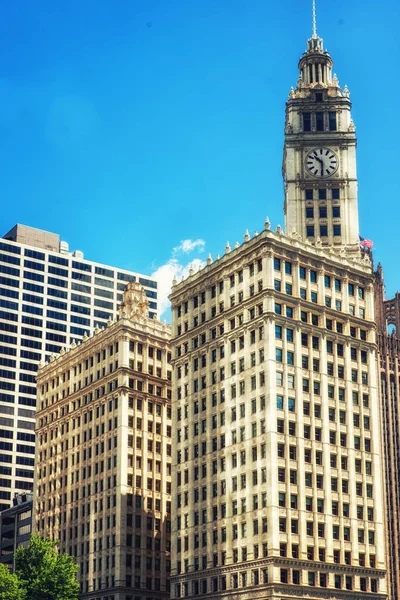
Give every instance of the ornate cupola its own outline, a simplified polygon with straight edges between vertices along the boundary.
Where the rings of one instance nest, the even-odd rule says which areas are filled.
[[[317,85],[328,86],[332,81],[332,70],[333,62],[327,50],[324,50],[322,38],[318,37],[316,27],[316,22],[315,3],[313,3],[313,34],[307,43],[307,49],[301,58],[299,62],[300,78],[302,83],[315,87]]]

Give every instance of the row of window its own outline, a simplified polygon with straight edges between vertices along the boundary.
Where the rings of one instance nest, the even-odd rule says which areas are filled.
[[[162,386],[155,386],[154,384],[140,380],[136,380],[132,378],[129,378],[129,388],[134,389],[141,392],[147,391],[149,394],[153,394],[160,397],[164,396],[165,390]],[[172,393],[170,389],[167,389],[166,397],[171,399]]]
[[[334,237],[338,237],[341,236],[341,225],[339,224],[333,224],[331,232]],[[315,234],[316,230],[314,225],[307,225],[306,228],[306,233],[307,237],[315,237],[316,233]],[[321,237],[327,237],[328,235],[328,226],[326,225],[320,225],[319,229],[319,233],[316,234]]]
[[[283,467],[278,467],[278,482],[294,485],[298,485],[298,473],[296,469],[287,469]],[[307,471],[304,475],[305,486],[316,489],[324,489],[324,475],[320,473],[314,474]],[[331,491],[349,494],[349,479],[341,478],[339,486],[338,477],[331,475],[330,480]],[[258,470],[253,470],[251,480],[253,486],[267,483],[267,471],[265,467]],[[210,464],[212,475],[225,473],[227,460],[223,456],[219,461],[215,459]],[[189,484],[190,480],[189,468],[176,473],[177,488]],[[207,463],[202,463],[201,468],[197,465],[193,469],[193,481],[207,478]],[[360,497],[364,496],[364,481],[356,481],[355,487],[356,495]],[[365,483],[365,491],[367,498],[373,498],[373,484]],[[279,505],[283,508],[287,508],[286,495],[283,491],[279,494]],[[311,465],[312,455],[312,449],[305,448],[305,462]],[[365,461],[365,474],[372,476],[372,461]],[[297,509],[297,494],[290,495],[290,508]],[[247,473],[241,473],[240,478],[241,489],[246,489]],[[344,470],[348,471],[348,456],[342,456],[340,465]],[[332,468],[337,468],[337,454],[330,454],[330,464]],[[236,451],[231,458],[232,469],[236,469],[238,465],[238,459]],[[356,473],[362,473],[362,459],[355,459]],[[322,451],[316,451],[316,464],[322,465],[323,457]],[[238,478],[236,474],[232,479],[232,491],[238,491]],[[220,483],[220,496],[226,495],[226,483],[223,479]],[[246,454],[241,450],[240,457],[240,466],[246,466]],[[283,444],[278,444],[278,455],[281,459],[284,455]],[[307,499],[306,504],[306,510],[312,510],[312,499]],[[266,458],[265,444],[261,444],[261,458]],[[194,503],[199,502],[199,490],[194,490]],[[297,456],[297,446],[291,446],[290,455]],[[368,520],[373,521],[373,510],[368,508]],[[259,456],[255,445],[252,449],[253,462],[255,461],[254,456]],[[217,484],[213,483],[213,497],[217,497]],[[246,505],[246,500],[242,498],[242,507]],[[362,507],[357,513],[363,515]],[[204,494],[206,494],[206,488],[203,488]],[[307,504],[311,500],[311,507]],[[363,518],[362,515],[356,518]]]
[[[19,394],[30,394],[36,396],[36,387],[29,386],[20,384],[18,387]],[[0,381],[0,390],[10,391],[15,392],[16,390],[16,386],[13,382],[9,381]],[[20,396],[18,400],[19,403],[28,405],[35,406],[35,399],[30,399]],[[4,394],[4,401],[14,402],[13,396],[7,397],[10,395]]]
[[[155,358],[158,360],[162,360],[162,350],[158,348],[152,346],[148,346],[147,352],[148,358]],[[143,344],[139,342],[129,341],[129,351],[142,355],[143,353]],[[167,356],[168,363],[171,359],[170,352]]]
[[[295,376],[292,374],[288,374],[286,380],[286,385],[288,389],[295,389]],[[338,378],[344,380],[345,378],[345,374],[344,365],[337,365],[337,374]],[[351,381],[354,383],[359,383],[359,374],[357,369],[351,369]],[[321,392],[320,381],[314,381],[313,390],[314,395],[320,395]],[[278,371],[276,374],[276,382],[278,386],[283,386],[284,384],[282,372]],[[313,372],[318,373],[320,372],[320,363],[319,359],[313,359]],[[303,378],[302,383],[302,390],[309,393],[310,387],[309,380]],[[361,375],[361,383],[364,385],[368,385],[368,373],[362,370]],[[328,398],[334,398],[334,385],[328,383]],[[308,369],[308,357],[304,356],[302,362],[302,369]],[[329,371],[327,375],[334,376],[334,367],[333,363],[329,363]],[[293,353],[288,352],[288,364],[293,364],[294,358],[292,355]],[[353,395],[353,403],[358,405],[358,394],[356,391]],[[364,395],[367,401],[368,403],[368,396]],[[307,364],[307,367],[303,366]]]
[[[230,528],[230,541],[242,539],[246,539],[251,535],[256,536],[264,534],[268,532],[267,517],[261,518],[261,525],[259,519],[253,520],[252,532],[248,532],[247,522],[233,523]],[[311,537],[326,538],[328,527],[323,522],[306,521],[306,527],[305,532],[307,536]],[[372,546],[375,545],[375,533],[373,529],[367,531],[363,528],[357,529],[357,540],[359,544],[363,544],[367,543]],[[227,543],[228,539],[227,527],[224,526],[219,529],[212,529],[212,544]],[[207,534],[206,530],[200,533],[194,533],[192,537],[192,548],[195,550],[208,545]],[[176,549],[177,553],[185,552],[189,552],[189,536],[177,537],[177,544]],[[300,530],[298,518],[290,519],[290,532],[295,535],[298,535]],[[351,532],[350,527],[344,525],[342,536],[345,541],[351,541]],[[286,518],[282,516],[279,520],[279,532],[287,532]],[[332,530],[334,540],[340,539],[340,525],[333,525]],[[315,560],[314,546],[307,547],[307,560]],[[280,556],[284,557],[288,556],[286,543],[281,543],[280,548]],[[279,503],[281,507],[285,505]]]
[[[48,270],[48,274],[47,281],[48,285],[66,288],[69,286],[69,275],[68,271],[50,266]],[[40,271],[44,272],[44,265],[36,265],[30,261],[25,260],[24,267],[30,268],[34,268],[39,270],[39,272],[35,271],[23,271],[23,279],[27,279],[41,283],[45,283],[45,277]],[[0,272],[15,277],[19,278],[21,274],[20,270],[0,263]],[[71,279],[91,284],[93,278],[80,272],[71,271]],[[93,284],[114,289],[114,283],[95,276]],[[100,288],[94,287],[94,294],[110,298],[114,298],[114,293]],[[116,290],[125,291],[126,283],[117,283]],[[43,286],[37,286],[37,290],[43,292]],[[15,261],[5,260],[8,264]],[[37,267],[43,267],[42,270]],[[54,278],[52,275],[58,275]],[[87,292],[90,293],[90,287]],[[63,277],[63,279],[58,278]]]
[[[318,272],[314,269],[310,269],[300,266],[299,269],[299,279],[307,281],[318,284]],[[293,275],[293,266],[291,262],[275,257],[274,260],[274,270],[279,271],[283,270],[286,275]],[[324,274],[324,287],[329,288],[334,287],[335,291],[342,292],[343,282],[341,279],[333,277],[327,274]],[[364,299],[365,295],[365,287],[352,283],[347,283],[347,292],[350,297],[358,296],[360,299]]]
[[[218,284],[214,285],[210,288],[210,296],[212,300],[224,292],[224,281],[220,281]],[[260,259],[254,263],[248,264],[250,277],[253,277],[256,271],[259,273],[262,271],[262,260]],[[193,297],[193,308],[197,308],[200,304],[203,305],[206,301],[206,291],[202,291],[200,295]],[[189,308],[189,302],[187,301],[180,305],[176,309],[178,319],[184,314],[188,314]],[[230,288],[235,287],[235,276],[233,273],[229,279]],[[238,283],[243,282],[243,269],[237,272]]]
[[[47,290],[47,295],[65,300],[68,300],[68,292],[58,289],[49,287]],[[23,293],[23,301],[41,305],[44,305],[44,298],[31,294]],[[40,294],[44,294],[44,287],[24,281],[23,286],[24,290]],[[19,280],[6,277],[0,276],[0,286],[19,287]],[[71,301],[86,304],[92,304],[91,298],[87,296],[83,296],[79,294],[71,293]],[[113,303],[95,297],[93,305],[113,311]],[[16,299],[19,299],[19,292],[14,290],[0,289],[0,295]],[[92,290],[88,287],[73,283],[71,287],[74,291],[79,291],[90,294]],[[157,292],[150,290],[146,290],[146,296],[149,298],[157,298]],[[62,310],[67,310],[67,304],[60,301],[56,307]],[[106,294],[97,290],[94,291],[98,296],[107,297],[109,293]],[[117,300],[122,301],[122,294],[117,294]],[[156,303],[152,302],[151,307],[156,308]],[[48,299],[47,304],[49,306],[52,305]],[[154,313],[149,313],[151,319]]]
[[[295,315],[294,311],[295,311],[294,307],[287,305],[283,305],[275,301],[274,309],[276,314],[280,316],[282,315],[288,318],[293,319]],[[320,316],[316,314],[300,310],[300,318],[303,323],[307,323],[311,322],[316,327],[320,326]],[[334,329],[333,325],[335,324],[336,333],[344,334],[343,322],[333,320],[327,317],[325,319],[325,327],[332,332]],[[350,326],[350,336],[355,339],[359,338],[364,341],[367,340],[367,336],[368,332],[366,330],[352,326]],[[291,289],[289,286],[288,290],[290,293]]]
[[[260,478],[257,471],[253,471],[252,476],[248,473],[242,473],[238,476],[233,476],[231,480],[231,491],[245,490],[252,483],[253,487],[266,482],[266,470],[263,469]],[[361,481],[356,481],[355,486],[356,497],[365,497],[373,499],[373,484]],[[213,482],[210,487],[212,499],[224,496],[227,492],[226,480],[220,480],[219,483]],[[339,489],[339,478],[331,476],[330,481],[331,491],[349,494],[349,481],[346,479],[341,480],[341,489]],[[192,490],[193,498],[193,502],[196,504],[207,500],[207,486],[201,487],[201,499],[200,496],[200,490],[196,488]],[[305,486],[313,488],[313,475],[310,471],[305,474]],[[317,474],[315,478],[315,483],[319,489],[325,489],[323,484],[324,478],[322,474]],[[182,484],[180,471],[177,475],[178,488],[189,483],[189,472],[185,471],[187,474],[187,480]],[[189,491],[185,491],[183,495],[184,506],[189,505]],[[286,509],[286,494],[281,491],[281,507]],[[179,492],[177,495],[177,506],[179,509],[182,505],[182,496]],[[291,499],[291,508],[297,508],[297,498]],[[285,468],[281,469],[283,479],[277,479],[283,483],[285,481]],[[292,476],[297,480],[297,474]],[[216,462],[216,474],[218,472]],[[293,469],[293,474],[297,472]],[[206,465],[203,465],[204,470]]]
[[[46,315],[48,317],[64,321],[67,321],[67,315],[62,312],[57,312],[60,310],[67,311],[68,307],[67,303],[56,301],[48,297],[46,306],[58,309],[57,311],[48,309]],[[43,316],[44,312],[42,308],[35,306],[24,304],[22,306],[22,312]],[[85,315],[91,315],[91,308],[75,304],[71,304],[69,307],[70,311],[73,312]],[[9,310],[18,311],[19,308],[18,303],[7,300],[0,299],[0,307],[5,308]],[[112,313],[107,313],[94,308],[93,313],[94,317],[101,318],[107,320],[113,317]],[[156,303],[149,303],[154,304],[154,308],[156,308]],[[12,320],[12,316],[7,317]],[[9,313],[9,315],[13,315],[13,313]]]
[[[303,300],[308,300],[316,304],[318,303],[318,292],[311,291],[309,294],[307,288],[300,288],[300,298]],[[293,287],[291,283],[286,283],[283,289],[282,282],[279,280],[274,280],[274,290],[280,292],[284,291],[287,295],[292,296],[293,294]],[[324,300],[324,305],[328,308],[332,308],[332,297],[325,295]],[[356,312],[356,308],[354,304],[348,304],[348,311],[350,315],[355,316]],[[285,313],[287,318],[293,318],[293,307],[287,306]],[[338,299],[335,299],[335,310],[342,312],[342,301]],[[365,308],[359,305],[358,310],[358,316],[363,319],[365,318]],[[326,319],[326,326],[328,329],[332,329],[332,319]],[[304,323],[308,321],[303,319],[303,315],[307,315],[306,311],[301,311],[301,319]],[[342,324],[337,322],[337,328],[342,328]],[[343,333],[343,330],[340,331],[337,329],[338,333]],[[316,318],[316,316],[312,314],[312,318]],[[315,322],[318,326],[318,321]]]
[[[316,112],[302,112],[302,123],[304,132],[319,131],[337,131],[337,114],[335,111],[331,111],[325,112],[318,111]]]
[[[318,274],[316,270],[300,266],[299,269],[299,278],[302,280],[308,280],[312,283],[318,283]],[[279,271],[284,267],[285,274],[292,275],[293,267],[291,262],[275,257],[274,260],[274,269]],[[335,290],[339,292],[342,291],[342,280],[326,274],[324,277],[324,286],[331,288],[333,284]],[[349,296],[355,296],[357,294],[360,299],[364,299],[365,289],[363,286],[358,286],[353,283],[348,283],[347,288]],[[237,273],[230,276],[230,287],[232,288],[238,283],[243,282],[244,273],[242,268]],[[200,295],[193,297],[193,309],[197,308],[201,304],[205,304],[206,300],[206,291],[203,291]],[[181,317],[189,312],[189,303],[187,300],[184,304],[177,307],[177,318]],[[211,287],[211,298],[215,298],[217,293],[217,286]],[[335,206],[332,210],[334,215],[340,216],[340,208]],[[224,289],[224,283],[222,280],[219,285],[219,293],[222,293]],[[254,263],[251,263],[250,276],[254,273]],[[258,291],[262,291],[262,281],[260,281]],[[206,319],[206,314],[204,311],[202,318],[203,323]],[[325,214],[326,207],[321,207],[322,214]],[[183,332],[180,325],[178,336]],[[259,261],[260,270],[262,270],[262,261]],[[214,311],[212,317],[216,316],[216,306]],[[186,323],[184,331],[188,331],[188,326]],[[231,301],[231,306],[235,306],[235,301]],[[243,298],[243,292],[241,297],[239,297],[239,303]],[[199,317],[197,316],[197,325]]]
[[[275,338],[281,340],[285,338],[287,342],[294,343],[295,341],[295,329],[289,328],[279,325],[275,325]],[[335,346],[337,356],[342,357],[344,356],[345,345],[341,343],[337,343],[333,340],[326,340],[326,349],[329,354],[333,354]],[[352,345],[350,348],[350,357],[352,361],[357,361],[359,356],[362,364],[367,364],[367,360],[368,354],[367,350],[360,350]],[[312,342],[312,347],[317,350],[320,349],[320,340],[322,343],[322,338],[315,336],[309,336],[308,334],[304,334],[305,337],[300,337],[301,345],[308,347],[309,343],[309,338]],[[282,362],[282,349],[277,349],[276,361]]]
[[[26,257],[41,261],[46,261],[46,256],[44,253],[25,248],[23,253]],[[113,270],[107,268],[94,265],[94,273],[103,277],[114,278],[115,274]],[[21,255],[21,248],[4,242],[0,242],[0,250],[14,254]],[[49,254],[48,259],[49,263],[57,264],[66,267],[70,264],[68,259],[61,256],[56,256]],[[83,263],[73,260],[71,264],[72,268],[87,272],[92,272],[92,265],[87,263]],[[128,282],[137,280],[136,276],[127,273],[117,272],[117,279]],[[158,284],[154,281],[140,276],[138,280],[144,287],[149,287],[156,288]],[[43,271],[44,265],[25,260],[25,263],[30,263],[28,267]],[[8,257],[10,255],[0,255],[0,260],[8,260],[4,256]],[[59,269],[60,273],[63,272],[63,276],[65,276],[66,271]],[[55,272],[50,270],[55,268],[50,266],[49,267],[49,272]],[[13,264],[19,264],[19,258],[17,263]]]
[[[207,594],[211,592],[218,593],[219,591],[228,589],[230,578],[230,588],[237,589],[255,585],[268,584],[268,569],[261,570],[257,569],[251,571],[250,575],[246,570],[239,573],[234,573],[230,576],[223,575],[219,577],[212,577],[209,582],[207,579],[195,580],[190,583],[179,583],[175,584],[174,593],[174,597],[177,598]],[[310,571],[306,572],[296,569],[280,568],[280,582],[286,584],[290,583],[298,585],[318,586],[324,588],[333,586],[336,589],[340,589],[353,590],[355,583],[355,578],[351,575],[334,574],[332,579],[332,575],[327,573]],[[375,593],[379,591],[379,584],[378,579],[373,578],[359,577],[360,591],[370,591]],[[179,567],[178,573],[182,571]]]
[[[328,216],[328,207],[326,206],[319,206],[318,210],[319,218],[322,219],[326,219]],[[333,218],[340,218],[340,206],[335,206],[331,207],[331,214]],[[306,207],[305,211],[306,217],[306,219],[313,219],[314,217],[314,207]]]
[[[43,297],[32,294],[23,293],[22,298],[24,302],[30,302],[34,304],[44,305],[44,301]],[[68,292],[54,288],[47,288],[47,295],[61,299],[66,301],[68,297]],[[71,301],[86,304],[92,304],[91,298],[89,297],[78,294],[71,293]],[[41,286],[24,282],[23,287],[25,290],[40,294],[44,294],[44,288]],[[19,280],[4,277],[0,277],[0,285],[3,285],[13,287],[19,287]],[[95,298],[93,304],[96,306],[108,309],[113,310],[113,303]],[[2,289],[0,293],[2,296],[11,297],[15,299],[19,299],[19,292],[12,290]],[[148,291],[145,294],[150,297],[155,297],[156,292]],[[67,308],[67,303],[62,303],[65,307],[61,307],[59,303],[56,307],[66,310]],[[122,294],[117,294],[117,299],[122,301]],[[90,289],[86,292],[90,294]],[[47,305],[51,305],[48,300]]]
[[[347,413],[343,410],[338,411],[339,422],[342,426],[347,424]],[[337,410],[333,407],[329,407],[329,422],[336,422],[337,416]],[[322,415],[322,405],[315,403],[313,413],[316,418],[320,419]],[[303,414],[310,417],[310,402],[304,400],[303,405]],[[354,427],[361,427],[360,415],[357,413],[353,413],[353,423]],[[239,419],[245,418],[246,414],[246,404],[242,403],[239,407]],[[353,405],[358,406],[360,394],[356,391],[352,391],[352,395]],[[363,420],[363,425],[366,430],[370,430],[370,419],[369,415],[364,415]],[[234,422],[238,419],[237,407],[231,407],[231,421]],[[256,414],[257,410],[257,398],[251,399],[251,414]],[[369,394],[362,394],[362,400],[364,408],[369,408]],[[288,398],[288,408],[289,412],[293,412],[295,405],[295,398]],[[277,395],[277,408],[283,409],[284,405],[283,396]],[[219,413],[219,418],[220,426],[225,426],[225,411]],[[266,405],[265,400],[265,396],[261,396],[259,401],[260,411],[264,410]],[[193,415],[199,414],[199,401],[196,400],[193,404]],[[339,388],[341,391],[338,396],[340,401],[344,402],[345,398],[345,388]],[[177,422],[179,423],[182,419],[182,408],[178,406],[177,413]],[[187,419],[189,415],[187,403],[183,408],[183,418]],[[201,410],[203,413],[206,409],[206,398],[202,398],[201,403]],[[217,428],[217,415],[212,415],[212,427]],[[295,423],[290,423],[290,435],[295,435]],[[212,403],[213,408],[217,403],[217,394],[213,392]],[[334,389],[327,391],[330,398],[334,398]],[[310,429],[305,429],[305,436],[310,437]],[[206,419],[202,425],[202,429],[206,429]],[[194,423],[193,426],[195,432],[199,425]],[[177,464],[181,462],[179,450]],[[185,451],[185,461],[189,459]],[[278,421],[278,432],[281,429]],[[180,435],[180,430],[178,430],[178,438]],[[304,385],[308,390],[308,384]],[[224,402],[225,398],[220,401]]]
[[[325,188],[317,188],[316,190],[312,189],[304,189],[304,195],[306,200],[312,200],[316,199],[321,200],[328,200],[326,199],[339,200],[340,198],[340,188],[331,188],[330,191]]]
[[[21,321],[23,325],[28,324],[38,328],[37,330],[22,326],[20,331],[21,335],[28,335],[32,337],[39,338],[44,337],[42,329],[43,325],[41,320],[30,317],[25,317],[23,316]],[[48,321],[45,324],[46,329],[50,329],[54,331],[59,331],[63,333],[67,333],[67,327],[65,324]],[[45,335],[45,339],[65,344],[66,342],[66,336],[46,331]],[[0,322],[0,330],[18,334],[18,326],[7,322]],[[69,332],[72,334],[79,335],[90,334],[89,330],[82,329],[73,325],[69,325]],[[90,325],[90,320],[79,317],[71,316],[70,322],[83,325]],[[6,319],[9,319],[11,315],[7,315]],[[105,326],[103,322],[101,326]]]
[[[283,467],[278,467],[278,482],[298,485],[298,473],[296,469],[287,469]],[[322,473],[316,473],[314,485],[312,481],[313,477],[312,472],[305,472],[305,486],[324,489],[324,477]],[[227,471],[227,457],[223,456],[219,460],[214,458],[210,465],[213,476]],[[245,466],[248,458],[246,451],[241,449],[240,453],[234,452],[231,456],[231,469],[235,470],[239,464],[238,459],[240,459],[240,467]],[[267,471],[264,467],[260,469],[252,471],[252,486],[267,482]],[[207,462],[200,466],[194,466],[192,472],[192,480],[197,481],[207,478]],[[260,458],[266,458],[266,444],[261,444],[260,448],[253,446],[251,454],[252,462],[256,462]],[[189,469],[176,472],[176,482],[178,487],[189,483],[190,475]],[[341,455],[340,466],[342,470],[349,471],[349,463],[347,455]],[[304,459],[307,464],[312,464],[313,452],[307,447],[304,451]],[[315,464],[323,467],[323,453],[320,449],[315,454]],[[297,446],[291,445],[289,449],[289,460],[297,460]],[[286,453],[286,445],[278,442],[278,458],[284,458]],[[334,470],[338,468],[337,454],[330,453],[330,465]],[[362,473],[363,463],[361,459],[354,459],[356,473]],[[372,475],[372,461],[366,460],[364,466],[366,475]],[[342,493],[349,494],[349,483],[348,479],[342,479]],[[338,491],[338,482],[337,477],[331,476],[332,491]],[[297,508],[297,495],[291,498],[290,508]],[[358,481],[357,493],[359,497],[362,493],[362,481]],[[373,520],[373,510],[368,508],[368,520]],[[281,493],[283,500],[279,506],[286,507],[285,493]],[[246,512],[246,499],[242,499],[242,513]],[[363,519],[363,508],[357,511],[358,518]],[[181,452],[178,451],[178,465],[181,461]],[[221,514],[221,518],[225,518],[226,514]],[[226,486],[221,484],[221,491]]]

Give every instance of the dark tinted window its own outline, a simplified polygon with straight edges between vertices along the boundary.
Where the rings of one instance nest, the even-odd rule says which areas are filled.
[[[307,112],[303,113],[303,131],[311,131],[311,113]]]

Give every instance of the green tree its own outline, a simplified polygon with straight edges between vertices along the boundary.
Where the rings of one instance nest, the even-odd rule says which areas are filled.
[[[25,595],[22,589],[18,578],[15,574],[11,574],[7,566],[3,564],[0,564],[0,600],[24,600]]]
[[[15,556],[15,571],[26,594],[26,598],[30,600],[79,600],[79,586],[76,575],[78,567],[73,561],[72,557],[67,554],[59,554],[56,549],[57,543],[47,539],[43,539],[37,535],[32,535],[28,548],[18,547]]]

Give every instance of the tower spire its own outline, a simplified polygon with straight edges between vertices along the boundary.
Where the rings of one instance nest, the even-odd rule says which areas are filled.
[[[312,0],[312,19],[313,31],[312,38],[315,39],[318,37],[317,34],[317,30],[316,11],[316,1],[314,0]]]

